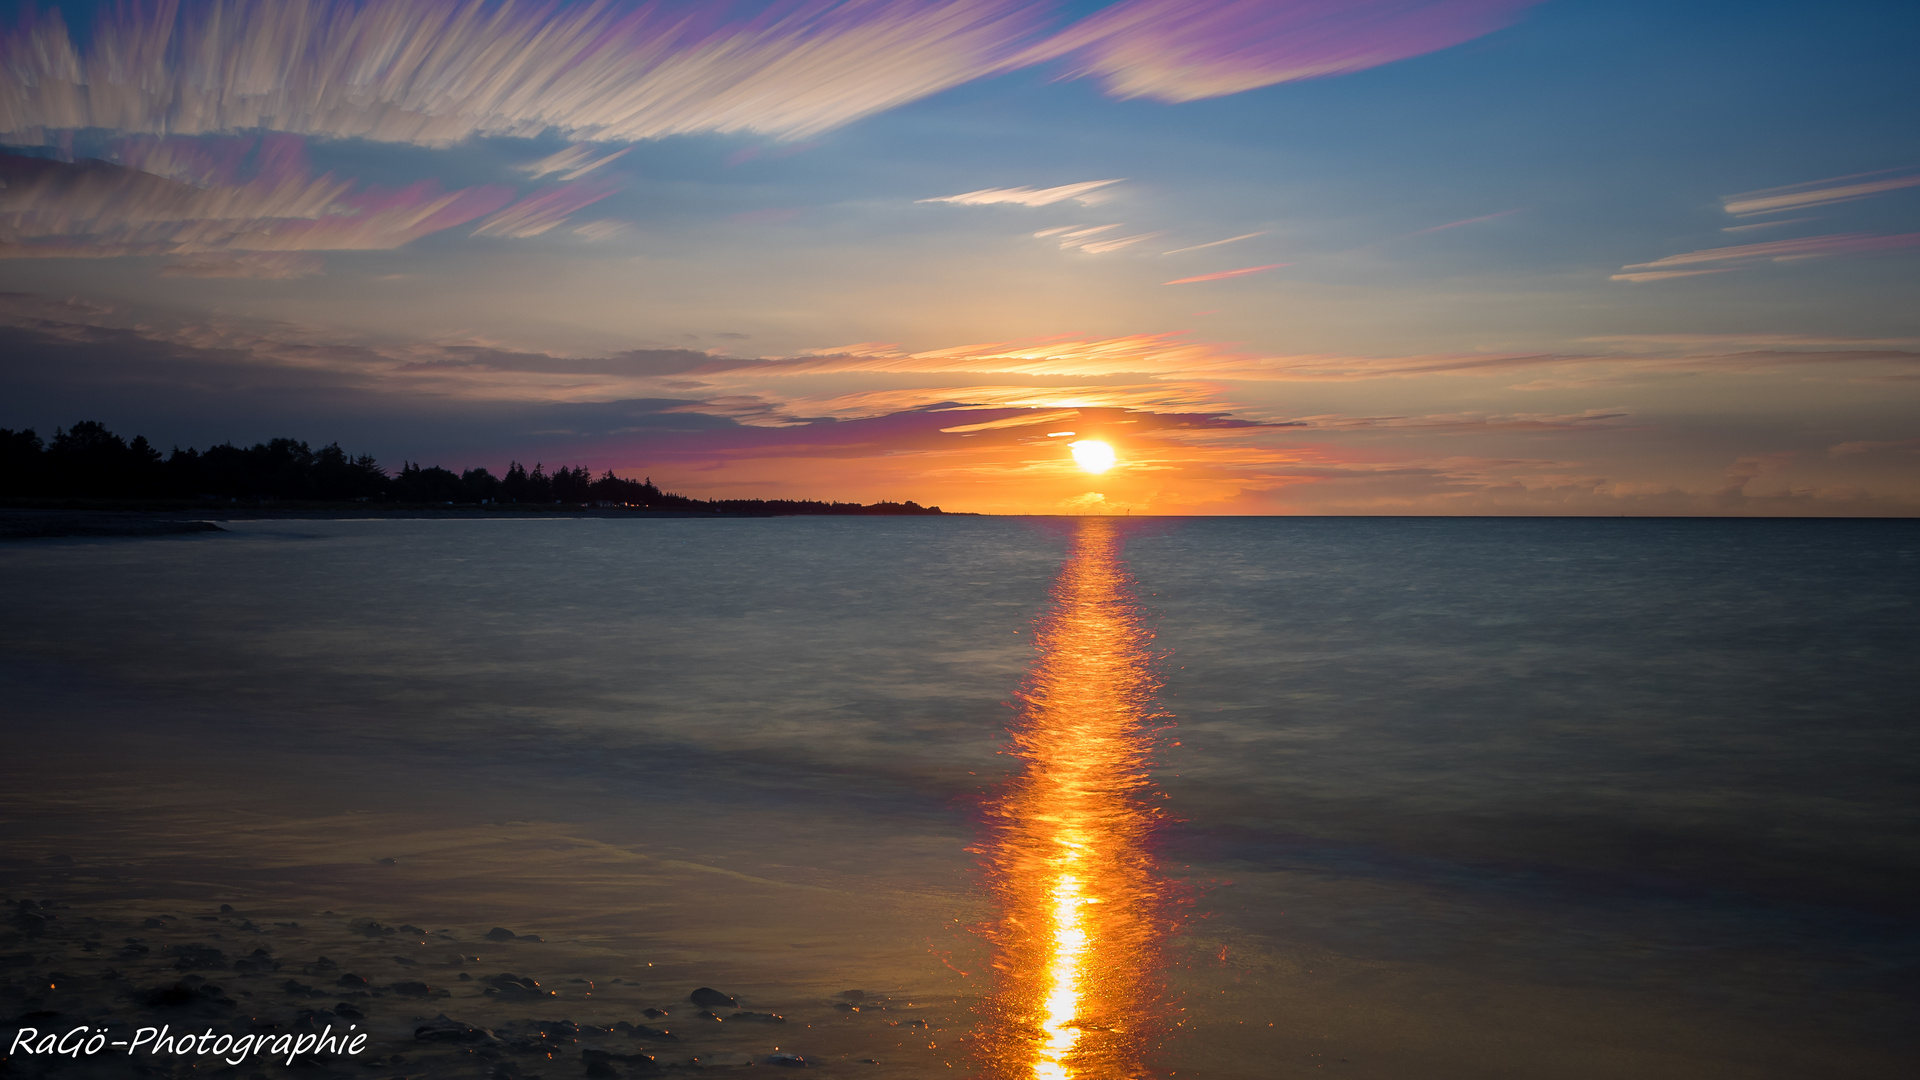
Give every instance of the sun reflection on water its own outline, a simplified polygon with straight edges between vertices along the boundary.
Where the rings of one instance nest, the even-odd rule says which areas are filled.
[[[1162,943],[1173,927],[1168,892],[1148,844],[1159,815],[1147,771],[1157,718],[1150,645],[1121,556],[1122,527],[1108,518],[1080,521],[1053,591],[1053,609],[1035,633],[1036,659],[1023,695],[1010,749],[1024,766],[989,804],[990,831],[981,848],[999,913],[990,930],[998,978],[976,1037],[982,1067],[989,1075],[1034,1080],[1100,1080],[1137,1075],[1164,1022],[1159,975]]]

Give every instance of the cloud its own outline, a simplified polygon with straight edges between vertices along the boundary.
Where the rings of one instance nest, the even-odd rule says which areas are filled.
[[[575,144],[546,157],[516,167],[536,178],[558,173],[562,181],[572,181],[609,163],[631,152],[631,146],[605,153],[588,144]]]
[[[1920,345],[1920,337],[1864,338],[1841,336],[1758,332],[1754,333],[1684,333],[1603,335],[1578,339],[1583,342],[1602,343],[1640,348],[1650,345],[1679,345],[1689,347],[1721,347],[1743,345],[1834,347],[1893,346]]]
[[[527,238],[540,235],[564,223],[571,214],[613,194],[614,188],[586,183],[573,183],[538,191],[501,210],[485,220],[472,232],[473,236],[495,236],[511,238]]]
[[[1860,174],[1722,197],[1723,209],[1736,217],[1803,209],[1854,200],[1894,190],[1920,185],[1920,174],[1848,183],[1838,183],[1872,174]]]
[[[162,134],[204,134],[256,129],[445,147],[475,135],[531,136],[554,129],[581,141],[632,141],[699,132],[750,132],[800,138],[1000,70],[1037,29],[1041,15],[1020,0],[798,0],[734,18],[724,5],[689,3],[563,5],[512,0],[201,0],[191,3],[153,1],[100,8],[82,49],[57,13],[29,14],[0,44],[0,133],[93,128]]]
[[[1109,179],[1068,184],[1044,189],[1024,187],[984,189],[955,195],[916,200],[920,203],[947,203],[965,205],[1011,204],[1036,207],[1072,200],[1085,205],[1094,205],[1101,197],[1092,193],[1124,180]]]
[[[398,190],[356,189],[353,182],[309,173],[297,140],[217,140],[209,147],[180,146],[150,139],[121,145],[117,155],[172,175],[100,160],[70,162],[0,153],[0,257],[98,257],[193,254],[221,250],[285,251],[388,249],[495,211],[511,199],[511,189],[487,187],[445,191],[429,181]]]
[[[164,277],[231,278],[250,278],[266,280],[289,280],[318,275],[324,271],[324,261],[320,255],[305,253],[264,253],[218,254],[209,253],[179,257],[163,264],[158,272]]]
[[[1648,281],[1713,271],[1709,269],[1673,270],[1678,267],[1696,267],[1716,263],[1751,265],[1766,261],[1783,262],[1805,259],[1898,250],[1920,245],[1920,232],[1892,235],[1861,233],[1836,234],[1708,249],[1669,256],[1652,262],[1626,265],[1622,271],[1641,271],[1614,275],[1613,280]]]
[[[631,227],[630,223],[614,219],[599,219],[578,225],[571,231],[590,242],[605,240],[628,231]]]
[[[1641,283],[1730,272],[1733,268],[1722,268],[1684,271],[1652,271],[1632,273],[1623,273],[1612,275],[1609,280]]]
[[[1722,227],[1721,231],[1725,233],[1737,233],[1775,228],[1795,224],[1818,220],[1817,215],[1808,217],[1781,219],[1770,221],[1739,225]]]
[[[1161,231],[1152,232],[1108,239],[1098,239],[1081,242],[1077,246],[1080,251],[1091,254],[1098,254],[1121,249],[1148,240],[1155,239],[1165,234]]]
[[[1019,64],[1066,57],[1074,75],[1099,77],[1113,96],[1183,102],[1236,93],[1283,82],[1355,72],[1456,45],[1509,25],[1535,0],[1227,0],[1204,4],[1186,0],[1128,0],[1087,17],[1013,61]]]
[[[1518,208],[1462,220],[1418,230],[1408,234],[1402,239],[1421,236],[1461,227],[1499,219],[1521,212]]]
[[[1168,281],[1165,285],[1173,285],[1221,280],[1254,274],[1291,265],[1291,262],[1281,264],[1271,264],[1210,273]]]
[[[617,0],[577,5],[508,0],[147,0],[99,7],[84,35],[72,35],[59,11],[28,12],[0,42],[0,131],[22,139],[87,128],[184,136],[258,130],[444,147],[477,135],[531,136],[553,130],[579,142],[635,141],[691,133],[756,133],[790,140],[812,135],[984,76],[1066,57],[1072,74],[1098,76],[1115,96],[1190,101],[1290,80],[1356,71],[1457,44],[1510,23],[1533,0],[1127,0],[1049,34],[1058,6],[1018,0],[794,0],[753,10],[682,0],[642,4]]]
[[[1271,230],[1262,230],[1262,231],[1244,234],[1224,239],[1163,252],[1164,255],[1173,255],[1215,247],[1233,243],[1243,240],[1254,238],[1268,234]]]

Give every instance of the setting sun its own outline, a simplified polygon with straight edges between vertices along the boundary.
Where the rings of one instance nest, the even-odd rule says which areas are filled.
[[[1097,474],[1107,472],[1116,462],[1116,453],[1109,444],[1096,440],[1080,440],[1070,444],[1070,449],[1075,460],[1081,468],[1090,473]]]

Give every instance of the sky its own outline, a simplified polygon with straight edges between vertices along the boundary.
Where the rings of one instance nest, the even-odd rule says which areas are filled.
[[[1920,66],[1910,61],[1920,10],[1907,3],[1602,0],[782,0],[776,3],[439,0],[146,0],[0,7],[0,426],[42,432],[89,418],[166,447],[289,436],[379,457],[503,472],[509,460],[610,469],[692,496],[900,500],[986,513],[1920,515]],[[1107,441],[1118,464],[1097,476],[1076,466],[1069,443]]]

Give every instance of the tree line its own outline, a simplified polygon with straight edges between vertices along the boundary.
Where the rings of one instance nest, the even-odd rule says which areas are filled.
[[[606,505],[703,512],[794,514],[938,514],[939,507],[922,507],[913,502],[863,504],[806,500],[701,500],[664,492],[651,481],[620,478],[610,469],[596,479],[585,466],[561,467],[549,474],[539,462],[530,471],[516,460],[498,478],[484,468],[452,470],[408,462],[391,474],[368,455],[351,456],[335,442],[315,450],[303,441],[280,437],[248,448],[227,443],[203,450],[174,448],[165,456],[142,435],[127,442],[98,422],[83,420],[43,441],[34,430],[0,429],[0,498],[161,499],[439,504],[545,504]]]

